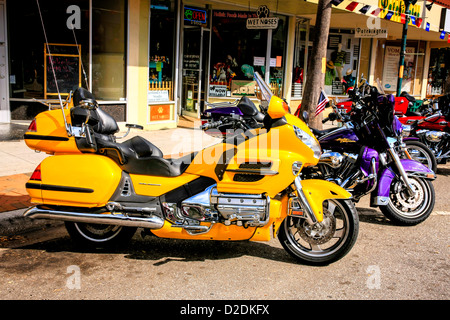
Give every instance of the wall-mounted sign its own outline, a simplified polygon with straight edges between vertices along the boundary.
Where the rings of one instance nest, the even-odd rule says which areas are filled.
[[[355,38],[387,38],[388,33],[388,29],[382,29],[372,28],[374,29],[368,28],[355,28]]]
[[[257,9],[256,13],[258,17],[256,18],[248,18],[246,22],[246,25],[247,29],[276,29],[278,26],[278,18],[276,17],[269,17],[270,12],[266,5],[262,5]]]
[[[171,118],[171,105],[152,105],[154,106],[149,106],[150,110],[150,121],[155,121],[170,120]]]
[[[187,22],[191,24],[198,25],[206,24],[207,20],[207,14],[205,10],[197,9],[196,8],[184,7],[184,19],[185,23]]]

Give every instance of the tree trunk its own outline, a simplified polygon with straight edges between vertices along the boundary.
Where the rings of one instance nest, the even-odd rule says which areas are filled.
[[[314,128],[321,129],[322,125],[321,121],[322,117],[322,112],[319,116],[315,117],[315,112],[318,102],[321,90],[324,89],[324,72],[326,60],[326,54],[332,7],[331,0],[319,0],[317,9],[314,40],[309,60],[305,84],[303,92],[301,111],[307,111],[309,118],[308,124]]]

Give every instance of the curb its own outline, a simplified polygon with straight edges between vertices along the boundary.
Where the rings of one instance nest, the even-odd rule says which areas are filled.
[[[11,236],[29,232],[39,230],[45,228],[61,225],[63,224],[63,222],[54,220],[40,219],[34,219],[26,218],[22,215],[28,208],[22,209],[6,212],[0,213],[0,237],[7,236]]]

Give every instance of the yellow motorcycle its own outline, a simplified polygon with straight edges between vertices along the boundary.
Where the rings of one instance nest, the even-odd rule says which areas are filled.
[[[114,135],[120,130],[114,119],[98,107],[94,97],[89,91],[79,87],[61,109],[45,111],[33,120],[25,136],[25,141],[30,148],[53,154],[42,161],[26,184],[27,191],[36,205],[25,212],[25,217],[63,220],[70,235],[75,241],[84,245],[102,246],[123,244],[132,237],[137,228],[143,228],[157,237],[180,239],[233,241],[240,240],[267,241],[276,236],[288,253],[303,263],[318,265],[331,263],[345,256],[356,242],[359,228],[358,215],[347,191],[333,183],[321,180],[301,180],[302,167],[316,165],[321,155],[320,145],[305,123],[289,113],[285,102],[271,93],[270,89],[258,73],[254,75],[259,88],[265,117],[264,127],[240,132],[224,138],[222,142],[177,159],[167,159],[155,145],[138,135],[119,144]],[[221,123],[208,123],[202,129],[221,125]],[[239,122],[238,117],[225,120]]]

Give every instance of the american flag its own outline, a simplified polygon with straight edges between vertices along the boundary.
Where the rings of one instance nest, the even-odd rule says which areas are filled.
[[[324,110],[326,105],[329,101],[329,100],[326,94],[322,90],[320,94],[320,95],[317,107],[316,106],[315,117],[316,117]]]

